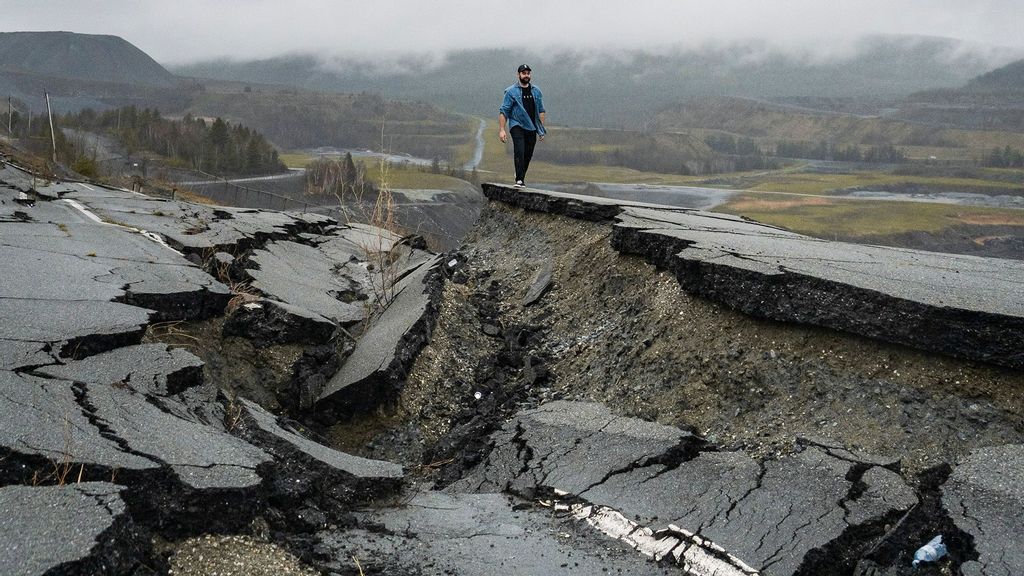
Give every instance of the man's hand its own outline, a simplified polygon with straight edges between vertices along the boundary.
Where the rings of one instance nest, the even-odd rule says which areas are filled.
[[[545,136],[543,135],[538,135],[539,140],[542,141],[544,140]]]
[[[507,141],[507,134],[505,130],[501,129],[499,132],[499,138],[502,143],[506,143]]]

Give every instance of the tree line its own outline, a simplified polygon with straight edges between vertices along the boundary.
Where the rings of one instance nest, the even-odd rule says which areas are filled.
[[[308,195],[332,195],[340,199],[362,199],[364,194],[376,195],[378,191],[374,184],[367,179],[365,168],[362,163],[354,163],[351,153],[347,153],[341,158],[318,158],[308,164],[305,171],[306,191]]]
[[[286,166],[280,161],[277,150],[258,132],[240,124],[232,124],[219,117],[211,122],[188,114],[180,120],[164,119],[157,109],[141,109],[131,106],[99,112],[89,109],[57,116],[55,120],[58,127],[74,129],[111,136],[124,148],[129,156],[141,151],[148,151],[171,159],[186,167],[219,175],[254,175],[287,171]],[[80,150],[78,155],[88,156],[88,150]],[[33,125],[33,133],[42,122],[36,121]]]
[[[1008,145],[1003,148],[994,148],[986,157],[982,159],[982,165],[987,167],[1006,168],[1013,168],[1024,167],[1024,153],[1020,150],[1012,148]]]
[[[90,145],[85,138],[68,137],[62,129],[66,128],[110,136],[124,148],[128,156],[144,151],[160,155],[182,166],[220,175],[249,175],[279,172],[286,170],[276,151],[260,133],[239,124],[234,125],[219,118],[211,122],[187,114],[182,120],[165,119],[156,109],[140,109],[133,106],[99,112],[88,108],[75,113],[54,115],[55,139],[58,158],[83,175],[94,177],[98,175],[95,145]],[[42,155],[44,146],[49,149],[50,127],[47,115],[23,115],[15,111],[11,118],[12,134],[26,139],[30,148]]]

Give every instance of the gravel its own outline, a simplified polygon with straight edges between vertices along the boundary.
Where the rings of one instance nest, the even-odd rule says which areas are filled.
[[[182,542],[170,558],[169,574],[173,576],[317,576],[321,573],[306,566],[291,554],[274,544],[245,536],[219,536],[207,535]]]

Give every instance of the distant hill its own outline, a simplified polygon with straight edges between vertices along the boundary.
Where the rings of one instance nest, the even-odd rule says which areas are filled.
[[[939,90],[928,90],[913,94],[892,107],[890,117],[928,125],[956,127],[972,130],[987,130],[1024,132],[1024,60],[1019,60],[981,74],[959,87]]]
[[[169,87],[177,84],[177,78],[145,53],[124,39],[114,36],[81,34],[69,32],[0,32],[0,70],[58,78],[125,84],[136,86]]]
[[[1019,50],[973,46],[957,40],[930,37],[878,36],[864,39],[851,56],[823,59],[809,55],[798,56],[755,42],[724,47],[662,53],[630,52],[591,53],[562,51],[534,55],[507,49],[458,51],[448,54],[440,64],[413,58],[383,65],[342,59],[325,60],[312,56],[290,56],[250,62],[213,61],[174,68],[175,72],[186,76],[289,85],[311,89],[342,92],[376,91],[390,98],[428,101],[449,110],[495,116],[501,89],[514,81],[516,66],[526,60],[534,67],[535,82],[545,90],[551,122],[572,125],[641,128],[651,112],[687,96],[726,95],[759,98],[796,97],[800,96],[897,98],[925,89],[961,86],[979,74],[1022,56]]]
[[[1024,60],[1020,60],[981,75],[972,80],[966,87],[969,90],[1024,92]]]
[[[0,95],[13,97],[22,111],[30,109],[37,113],[45,109],[42,92],[49,92],[54,109],[59,112],[76,111],[83,108],[102,109],[130,104],[145,106],[184,106],[184,92],[178,89],[180,80],[135,46],[121,38],[113,36],[80,34],[68,32],[0,32]]]

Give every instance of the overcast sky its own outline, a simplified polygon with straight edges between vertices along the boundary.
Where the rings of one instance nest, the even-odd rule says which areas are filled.
[[[435,54],[452,49],[525,46],[536,52],[550,46],[586,49],[611,48],[663,48],[760,39],[785,48],[820,54],[841,54],[858,35],[884,33],[943,36],[1024,49],[1024,0],[638,0],[606,2],[595,0],[553,0],[547,3],[530,0],[208,0],[0,0],[0,31],[60,30],[121,36],[166,65],[224,56],[239,59],[259,58],[294,52],[362,57],[383,52],[392,55],[414,51]]]

